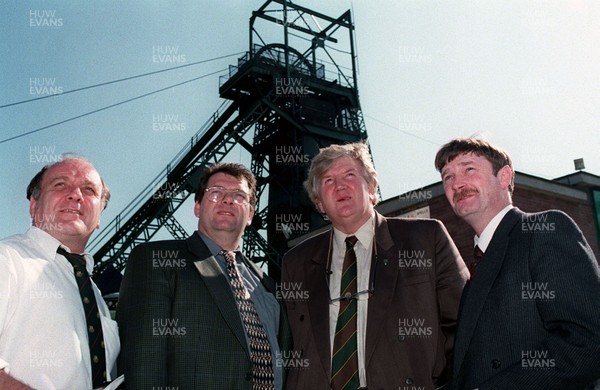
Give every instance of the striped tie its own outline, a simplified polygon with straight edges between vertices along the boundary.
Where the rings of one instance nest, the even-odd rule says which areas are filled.
[[[360,385],[358,370],[357,339],[357,299],[346,299],[340,301],[339,311],[334,342],[332,365],[332,373],[331,388],[334,390],[344,390],[349,389],[356,390]],[[340,286],[340,296],[349,298],[357,292],[357,272],[356,255],[354,250],[354,246],[358,239],[354,236],[350,236],[345,239],[346,246]]]
[[[62,255],[70,262],[73,267],[85,314],[88,333],[88,341],[90,354],[93,388],[100,388],[106,380],[106,362],[102,327],[98,308],[90,277],[87,271],[85,258],[81,255],[69,253],[61,247],[56,251]]]
[[[222,250],[221,253],[225,258],[227,272],[243,323],[246,330],[253,367],[253,390],[274,389],[274,372],[273,368],[271,347],[265,331],[249,293],[245,286],[238,269],[235,259],[235,252]]]

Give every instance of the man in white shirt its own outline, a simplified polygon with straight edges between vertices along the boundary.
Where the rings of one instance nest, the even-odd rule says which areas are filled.
[[[312,161],[305,187],[314,205],[332,222],[332,228],[306,240],[287,252],[283,259],[282,284],[286,296],[301,296],[307,299],[287,300],[286,305],[293,337],[294,349],[288,356],[299,356],[303,364],[290,368],[286,389],[294,390],[331,389],[335,390],[364,388],[383,389],[421,388],[431,390],[446,383],[452,356],[452,347],[460,296],[469,274],[452,240],[441,222],[427,219],[386,218],[374,210],[377,200],[377,176],[366,144],[354,143],[324,147]]]
[[[471,225],[475,232],[476,257],[470,281],[465,288],[462,299],[454,352],[454,362],[451,385],[453,389],[530,389],[549,390],[580,389],[600,376],[600,273],[596,259],[581,231],[570,217],[561,211],[553,210],[532,214],[523,212],[513,206],[514,173],[510,157],[506,152],[483,140],[458,138],[444,145],[436,155],[435,166],[440,171],[447,199],[457,215]]]
[[[93,257],[83,251],[91,235],[99,226],[100,217],[110,198],[110,192],[98,173],[88,161],[79,156],[65,156],[61,161],[45,166],[32,180],[27,188],[32,226],[26,233],[9,237],[0,242],[0,388],[73,389],[92,389],[114,378],[116,360],[120,347],[116,322],[111,319],[109,311],[99,291],[88,276],[93,270]],[[102,325],[97,330],[86,316],[90,312],[100,320],[91,320]],[[77,257],[79,271],[67,258]],[[96,375],[92,373],[94,365],[98,368]],[[101,352],[97,354],[89,353],[97,349]]]

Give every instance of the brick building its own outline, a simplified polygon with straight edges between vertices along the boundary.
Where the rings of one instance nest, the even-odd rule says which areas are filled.
[[[600,176],[593,175],[585,172],[578,172],[552,180],[548,180],[522,173],[516,171],[515,182],[515,189],[513,195],[513,204],[522,210],[528,212],[533,212],[554,209],[562,210],[574,219],[583,232],[597,259],[600,259],[600,237],[599,233],[600,215]],[[414,190],[390,199],[383,201],[377,206],[377,210],[385,216],[399,216],[433,218],[441,220],[445,225],[465,260],[472,258],[473,238],[474,232],[468,224],[455,215],[444,194],[442,183],[438,182],[423,188]]]

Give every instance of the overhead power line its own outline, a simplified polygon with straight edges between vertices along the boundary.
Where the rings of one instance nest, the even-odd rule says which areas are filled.
[[[378,123],[393,129],[420,140],[437,146],[441,146],[442,145],[438,142],[432,141],[417,135],[401,129],[377,119],[369,115],[364,114],[364,116]]]
[[[239,52],[231,54],[200,61],[195,62],[161,70],[151,72],[106,82],[79,88],[57,94],[46,95],[26,100],[0,105],[0,109],[36,101],[64,95],[98,87],[126,81],[151,75],[183,68],[226,58],[243,54],[245,52]]]
[[[28,135],[42,131],[58,125],[59,125],[102,111],[136,100],[173,88],[182,85],[207,77],[216,74],[223,72],[227,70],[227,68],[220,70],[203,75],[195,78],[172,85],[141,95],[116,103],[95,110],[58,122],[33,130],[29,131],[25,133],[1,140],[0,139],[0,144],[2,144]]]

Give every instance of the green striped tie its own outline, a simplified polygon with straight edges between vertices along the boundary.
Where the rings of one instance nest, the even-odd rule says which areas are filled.
[[[356,236],[350,236],[345,239],[346,246],[340,286],[340,296],[348,298],[340,301],[339,311],[334,342],[332,365],[332,373],[331,388],[334,390],[344,390],[349,389],[356,390],[360,385],[358,370],[357,339],[357,300],[350,297],[357,292],[357,272],[356,255],[354,250],[354,246],[357,241]]]

